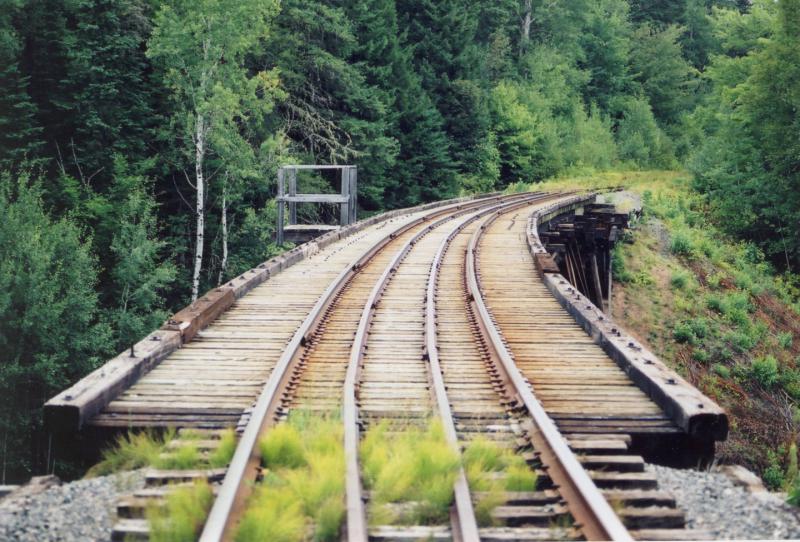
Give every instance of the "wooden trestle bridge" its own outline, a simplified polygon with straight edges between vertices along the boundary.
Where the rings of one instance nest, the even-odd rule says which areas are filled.
[[[610,295],[608,244],[625,224],[610,207],[594,206],[595,194],[529,193],[447,201],[387,213],[340,228],[260,265],[207,294],[135,346],[135,358],[124,352],[48,402],[45,409],[47,427],[61,432],[152,427],[194,428],[207,433],[206,447],[213,448],[218,429],[238,428],[238,447],[228,468],[219,471],[149,472],[148,483],[154,486],[201,477],[214,481],[216,498],[200,540],[211,541],[230,538],[258,471],[258,439],[294,409],[342,413],[347,468],[345,540],[545,540],[554,538],[608,540],[704,538],[701,532],[686,530],[684,513],[645,468],[646,461],[695,463],[713,457],[714,443],[727,437],[728,423],[724,412],[612,321],[604,309]],[[445,525],[401,527],[374,526],[367,516],[359,462],[359,439],[368,426],[385,419],[414,423],[438,416],[455,451],[481,435],[517,452],[539,476],[536,492],[509,492],[493,512],[495,527],[479,527],[475,518],[475,497],[462,471],[456,480],[451,521]],[[148,537],[142,511],[149,500],[163,498],[169,486],[144,490],[122,502],[115,537]]]

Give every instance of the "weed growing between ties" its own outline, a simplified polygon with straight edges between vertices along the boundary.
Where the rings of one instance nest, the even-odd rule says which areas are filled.
[[[495,443],[485,438],[479,438],[472,441],[466,448],[463,454],[463,460],[466,473],[471,490],[481,494],[475,506],[476,516],[480,526],[488,526],[494,524],[492,510],[505,502],[505,492],[535,491],[537,480],[536,473],[530,469],[523,458],[509,450],[502,448]]]
[[[345,472],[342,423],[338,416],[316,416],[309,413],[294,411],[286,421],[273,428],[259,444],[265,473],[263,481],[255,490],[235,537],[238,542],[264,541],[291,542],[304,540],[331,541],[339,539],[341,524],[345,513],[344,496]]]
[[[114,444],[103,452],[103,459],[87,472],[87,477],[101,476],[117,472],[146,467],[152,467],[162,469],[178,469],[182,470],[223,467],[228,464],[235,450],[237,437],[232,429],[224,431],[221,435],[217,447],[207,452],[201,451],[196,442],[203,438],[201,434],[185,431],[180,434],[179,439],[185,442],[177,448],[170,448],[168,444],[178,436],[175,431],[171,429],[160,434],[152,431],[144,431],[136,433],[127,433],[119,436]]]
[[[150,542],[191,542],[197,539],[213,501],[213,494],[208,482],[200,481],[191,486],[177,488],[168,494],[163,505],[153,504],[147,508],[146,517],[150,526]]]
[[[453,496],[453,486],[460,464],[458,455],[446,441],[440,420],[432,420],[425,429],[411,427],[397,432],[391,431],[388,422],[384,421],[371,427],[361,441],[360,455],[365,488],[371,491],[368,516],[372,524],[391,524],[410,525],[446,523]]]

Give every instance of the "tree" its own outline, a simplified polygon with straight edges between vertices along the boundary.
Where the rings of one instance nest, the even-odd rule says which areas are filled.
[[[7,466],[13,479],[21,479],[32,472],[44,470],[47,453],[45,436],[41,430],[41,407],[45,400],[97,366],[102,356],[110,354],[110,329],[99,321],[98,296],[95,290],[97,269],[89,244],[81,240],[82,231],[67,218],[52,221],[43,210],[41,183],[33,181],[23,172],[16,179],[5,173],[0,176],[0,296],[0,428],[7,443]]]
[[[251,2],[240,2],[233,0],[208,0],[194,1],[182,0],[162,7],[156,15],[153,34],[148,43],[147,55],[162,68],[165,85],[171,89],[171,98],[176,110],[169,133],[176,133],[183,141],[187,160],[194,165],[194,183],[186,179],[196,192],[195,211],[196,216],[195,251],[192,279],[192,301],[196,300],[199,292],[205,239],[206,199],[206,182],[214,176],[207,174],[209,154],[216,151],[224,140],[233,147],[248,144],[239,131],[239,124],[250,116],[269,111],[277,94],[277,73],[261,71],[250,78],[244,66],[244,57],[261,40],[267,37],[270,22],[278,10],[277,0],[255,0]]]
[[[0,17],[0,89],[4,89],[0,95],[0,169],[8,169],[18,166],[24,161],[31,162],[38,158],[41,151],[41,130],[35,118],[36,109],[27,92],[28,79],[19,70],[19,59],[22,49],[19,37],[12,24],[11,16],[15,14],[22,3],[21,1],[5,2]]]
[[[175,270],[171,263],[163,262],[161,254],[166,243],[157,239],[157,228],[154,199],[147,192],[145,179],[127,175],[123,166],[118,158],[117,173],[112,191],[122,196],[117,201],[121,204],[118,213],[119,224],[110,246],[114,261],[111,273],[112,284],[109,293],[114,307],[108,311],[108,319],[118,335],[116,351],[131,346],[131,357],[136,355],[132,345],[163,322],[167,316],[161,294],[174,280]]]
[[[631,67],[635,80],[639,82],[644,93],[648,99],[656,119],[664,125],[677,123],[681,114],[688,110],[692,100],[692,91],[696,87],[695,70],[683,56],[679,40],[685,29],[673,25],[657,30],[648,25],[644,25],[634,31],[633,38],[638,45],[631,50]]]

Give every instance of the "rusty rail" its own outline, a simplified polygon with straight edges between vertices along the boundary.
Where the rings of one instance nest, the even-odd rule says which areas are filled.
[[[547,467],[549,475],[559,488],[559,492],[567,503],[579,529],[588,540],[631,541],[632,537],[579,462],[519,371],[497,328],[485,303],[478,273],[478,243],[486,228],[502,213],[496,212],[495,216],[484,222],[475,232],[470,240],[466,256],[467,283],[472,302],[482,330],[506,374],[510,383],[531,417],[535,426],[530,438],[540,455],[541,462]]]
[[[438,216],[456,213],[465,209],[478,208],[492,202],[520,198],[520,194],[508,197],[497,196],[437,208],[432,212],[391,231],[379,242],[344,270],[326,289],[288,343],[257,400],[249,421],[243,433],[200,537],[200,542],[213,542],[232,538],[234,526],[245,505],[245,501],[251,489],[249,481],[255,480],[260,460],[257,443],[260,436],[270,425],[276,409],[279,405],[280,391],[286,387],[291,368],[308,336],[312,334],[323,314],[350,279],[362,266],[400,234]]]
[[[445,437],[452,448],[460,455],[460,448],[456,428],[439,361],[437,333],[436,328],[436,294],[441,263],[452,242],[467,226],[491,213],[495,209],[489,209],[463,222],[442,241],[432,263],[426,292],[425,329],[426,356],[429,364],[428,366],[437,413],[442,421]],[[470,541],[480,541],[469,485],[463,468],[460,468],[454,486],[454,503],[455,511],[452,530],[454,540]],[[502,208],[505,211],[546,198],[545,194],[534,193],[531,198],[520,203],[508,204]]]

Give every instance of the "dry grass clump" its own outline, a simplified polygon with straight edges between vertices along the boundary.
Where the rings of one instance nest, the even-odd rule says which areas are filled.
[[[259,444],[262,455],[262,462],[267,471],[263,481],[257,488],[236,534],[236,540],[240,542],[261,541],[291,542],[305,540],[330,541],[339,539],[341,525],[345,512],[344,498],[345,470],[341,421],[333,416],[315,416],[302,412],[293,412],[287,421],[273,428]]]
[[[197,539],[213,500],[212,489],[206,481],[199,481],[191,486],[177,488],[168,494],[163,505],[151,505],[146,512],[146,517],[150,525],[150,542],[191,542]]]
[[[360,452],[365,486],[371,491],[369,516],[372,524],[433,524],[446,522],[453,497],[453,486],[460,464],[458,455],[446,442],[441,424],[438,420],[433,420],[425,430],[411,428],[395,433],[389,433],[389,425],[385,421],[370,428],[361,442]],[[403,502],[406,506],[399,506]]]
[[[466,448],[462,456],[469,485],[473,492],[480,492],[482,496],[475,505],[475,512],[480,526],[486,526],[494,523],[491,513],[498,506],[503,504],[506,492],[534,491],[536,487],[537,477],[535,472],[529,468],[523,458],[487,439],[481,437],[472,441]]]

